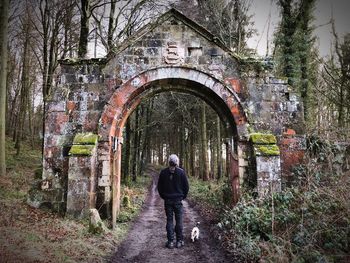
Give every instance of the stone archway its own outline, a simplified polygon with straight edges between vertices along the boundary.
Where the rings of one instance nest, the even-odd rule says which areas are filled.
[[[122,128],[129,115],[142,99],[162,91],[162,84],[170,85],[172,89],[190,93],[203,99],[215,109],[226,124],[232,135],[227,141],[228,147],[232,140],[236,142],[234,151],[226,159],[231,161],[227,172],[231,175],[232,188],[236,194],[233,199],[237,202],[239,181],[249,165],[249,159],[256,161],[250,163],[258,194],[281,188],[281,170],[288,177],[293,166],[301,161],[304,148],[302,105],[297,96],[288,86],[286,82],[275,78],[269,74],[262,76],[248,73],[261,63],[257,61],[248,62],[236,56],[211,33],[176,10],[171,9],[156,20],[142,28],[118,46],[116,50],[103,59],[68,59],[60,61],[60,72],[57,79],[57,83],[46,105],[43,167],[42,182],[37,195],[32,198],[36,206],[49,202],[55,210],[65,212],[76,217],[86,217],[90,208],[95,208],[98,199],[108,208],[110,203],[111,175],[120,175],[120,156]],[[258,135],[249,140],[247,115],[249,115],[249,132]],[[117,180],[114,180],[114,195],[119,188]],[[269,133],[272,138],[260,136]]]
[[[143,72],[127,81],[116,90],[105,107],[99,123],[99,131],[102,141],[107,141],[109,145],[110,163],[109,171],[113,184],[113,205],[112,212],[114,225],[120,204],[121,155],[122,134],[122,130],[128,117],[141,101],[144,98],[163,91],[162,85],[174,86],[173,89],[185,91],[201,98],[214,108],[227,125],[227,129],[231,129],[232,139],[238,143],[246,141],[247,137],[247,119],[239,98],[232,89],[214,77],[197,69],[188,67],[169,66],[167,67],[158,67]],[[237,200],[239,179],[238,159],[236,159],[236,164],[233,158],[228,158],[231,162],[229,169],[234,198],[232,199]]]

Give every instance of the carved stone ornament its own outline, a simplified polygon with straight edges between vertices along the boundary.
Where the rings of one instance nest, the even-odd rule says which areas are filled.
[[[172,41],[173,42],[168,42],[167,45],[166,52],[164,56],[164,59],[167,64],[176,64],[182,61],[182,59],[180,55],[179,55],[177,43]]]

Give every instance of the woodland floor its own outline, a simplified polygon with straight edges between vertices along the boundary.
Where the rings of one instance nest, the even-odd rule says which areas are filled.
[[[122,223],[117,231],[110,231],[103,235],[94,235],[88,232],[88,220],[79,221],[68,217],[64,217],[44,209],[36,209],[28,206],[26,202],[28,192],[34,179],[34,175],[35,171],[39,171],[40,176],[41,154],[41,150],[40,146],[33,149],[25,143],[22,147],[22,152],[20,156],[16,157],[16,152],[12,140],[8,140],[6,145],[7,147],[7,175],[0,175],[0,262],[16,263],[39,262],[95,262],[106,262],[115,250],[115,248],[126,233],[129,225]]]
[[[184,222],[185,248],[169,250],[165,246],[166,237],[165,224],[165,215],[162,201],[156,191],[155,183],[157,174],[155,170],[149,174],[153,176],[153,185],[149,187],[145,202],[142,207],[139,216],[135,218],[133,222],[119,223],[117,230],[98,235],[88,233],[88,220],[78,221],[68,217],[64,217],[43,209],[35,209],[27,205],[26,201],[28,192],[34,179],[34,171],[40,167],[41,160],[40,155],[40,148],[34,150],[24,144],[23,155],[15,157],[13,143],[8,140],[8,168],[7,175],[0,177],[0,263],[33,262],[116,262],[120,263],[127,262],[160,262],[164,263],[179,262],[231,262],[213,238],[209,229],[211,224],[209,217],[205,216],[202,219],[194,205],[184,202]],[[200,221],[200,241],[193,243],[190,239],[190,231],[197,221]],[[139,200],[143,200],[146,192],[138,188],[129,190]]]
[[[181,248],[169,249],[165,247],[166,237],[166,232],[165,227],[166,221],[163,203],[158,194],[156,189],[157,173],[153,172],[153,182],[151,187],[143,209],[131,228],[126,238],[121,244],[110,261],[114,263],[120,263],[124,262],[131,263],[158,263],[187,262],[193,263],[198,262],[205,263],[210,262],[217,263],[232,262],[212,236],[210,232],[210,223],[202,217],[199,214],[187,201],[183,201],[184,207],[184,226],[185,246]],[[190,236],[191,231],[196,222],[200,222],[200,239],[192,243]]]
[[[184,224],[185,246],[179,249],[175,248],[171,250],[165,247],[166,236],[165,225],[165,215],[162,201],[156,191],[157,172],[152,171],[153,181],[140,214],[133,222],[126,236],[127,226],[118,223],[118,230],[99,235],[94,235],[88,232],[88,222],[74,220],[69,218],[65,218],[45,210],[32,208],[27,205],[23,185],[27,185],[25,181],[16,186],[8,177],[0,177],[0,193],[2,197],[0,201],[0,263],[31,262],[131,262],[135,263],[140,262],[168,263],[177,262],[199,262],[203,263],[210,262],[217,263],[232,262],[212,237],[210,230],[210,222],[200,216],[198,212],[186,201],[184,201]],[[192,244],[190,239],[191,228],[199,221],[200,223],[200,239]],[[120,244],[121,237],[126,239]]]

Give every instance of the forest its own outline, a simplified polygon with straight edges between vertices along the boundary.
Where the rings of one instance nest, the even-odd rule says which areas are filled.
[[[201,216],[211,222],[214,236],[234,262],[348,262],[350,258],[350,206],[349,202],[350,168],[350,33],[342,34],[336,28],[337,15],[329,17],[329,37],[332,47],[327,56],[321,56],[315,31],[315,10],[318,0],[270,0],[277,5],[280,18],[272,39],[268,39],[266,56],[261,56],[256,49],[248,46],[248,40],[257,34],[254,17],[250,11],[255,2],[248,0],[65,0],[1,0],[0,45],[0,197],[1,221],[0,256],[14,262],[103,262],[115,252],[115,248],[126,236],[132,221],[141,212],[151,180],[149,175],[167,165],[167,157],[172,153],[177,153],[190,182],[190,202],[199,208]],[[122,206],[117,222],[118,230],[107,230],[109,234],[87,232],[88,222],[75,220],[49,211],[27,208],[26,201],[32,183],[41,178],[47,104],[53,91],[60,84],[58,78],[61,61],[104,57],[116,51],[118,46],[169,8],[175,8],[214,34],[230,50],[240,58],[264,67],[254,69],[259,77],[271,74],[286,81],[303,103],[306,149],[303,163],[293,169],[293,179],[282,185],[285,190],[257,199],[255,190],[249,185],[242,185],[240,200],[235,206],[231,205],[226,143],[225,124],[214,109],[204,101],[196,96],[175,91],[163,92],[142,101],[134,110],[126,122],[124,128],[121,166]],[[52,260],[23,254],[16,255],[15,249],[6,240],[22,244],[24,249],[32,245],[42,255],[53,253]],[[74,252],[67,250],[67,246],[75,247],[74,238],[85,244]],[[108,227],[111,223],[108,212],[103,219]],[[59,242],[56,248],[49,246],[48,242]],[[47,227],[55,221],[55,229]],[[31,225],[35,231],[30,233]]]

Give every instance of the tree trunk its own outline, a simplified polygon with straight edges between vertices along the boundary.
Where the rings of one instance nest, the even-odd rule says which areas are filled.
[[[182,165],[180,166],[185,167],[185,133],[184,120],[182,115],[181,128],[180,126],[179,136],[178,138],[180,139],[179,143],[180,149],[179,154],[179,158],[180,162],[179,165]]]
[[[164,165],[165,162],[164,161],[163,143],[160,136],[157,136],[158,148],[158,153],[159,151],[158,158],[158,163],[156,164],[163,165]]]
[[[214,139],[215,135],[214,136],[214,131],[213,131],[210,142],[211,153],[211,167],[212,167],[211,171],[212,175],[212,179],[214,179],[214,181],[217,177],[217,154],[218,156],[217,149],[217,142],[216,144],[217,139]]]
[[[148,149],[150,148],[150,143],[149,145],[150,139],[150,135],[149,137],[150,131],[149,133],[150,127],[149,128],[150,123],[152,110],[152,102],[153,101],[149,100],[145,109],[146,115],[144,127],[143,138],[142,142],[143,142],[141,154],[141,170],[140,168],[141,175],[145,168],[145,166],[148,162],[149,164],[149,156],[148,158],[149,153]]]
[[[137,167],[137,171],[136,169],[137,176],[140,176],[141,174],[141,169],[142,163],[141,156],[141,152],[143,148],[142,142],[143,132],[141,128],[142,128],[142,121],[144,118],[144,106],[142,105],[140,105],[139,110],[138,126],[137,143],[136,141],[137,151],[136,159]]]
[[[28,99],[28,106],[27,104],[29,119],[28,117],[29,129],[30,141],[31,145],[31,149],[34,150],[34,124],[33,120],[34,116],[34,91],[33,94],[29,94],[31,95],[31,100]]]
[[[43,49],[42,60],[42,83],[43,105],[43,111],[42,132],[43,138],[45,135],[45,124],[46,104],[47,98],[51,91],[53,79],[53,75],[55,70],[57,66],[58,48],[58,44],[59,40],[58,37],[60,28],[62,21],[60,21],[62,14],[63,10],[58,10],[53,19],[52,15],[53,11],[50,9],[54,8],[49,4],[52,3],[48,0],[45,0],[44,6],[40,5],[41,20],[42,30],[43,28],[42,38],[43,44],[42,42]],[[44,154],[44,144],[42,144],[42,154]],[[64,24],[65,30],[67,30],[67,26],[65,22]],[[65,54],[65,52],[62,53]]]
[[[87,54],[88,41],[89,29],[90,8],[90,0],[81,0],[81,10],[80,29],[79,45],[78,50],[78,57],[81,58],[85,58]]]
[[[312,20],[312,11],[316,0],[308,0],[306,1],[302,1],[299,10],[299,15],[297,19],[300,24],[301,36],[301,42],[299,46],[300,69],[301,75],[301,97],[303,102],[304,112],[304,117],[307,122],[309,119],[309,93],[310,93],[309,89],[310,67],[309,68],[310,62],[312,39],[312,29],[310,28],[310,24]]]
[[[19,110],[18,127],[16,135],[16,144],[15,142],[16,153],[17,157],[20,153],[21,149],[21,143],[23,138],[23,134],[26,112],[27,112],[27,108],[28,102],[27,104],[29,89],[29,48],[30,42],[29,44],[30,38],[29,40],[30,35],[29,28],[29,23],[27,23],[25,29],[25,37],[23,49],[22,75],[21,80],[21,84],[20,101]]]
[[[63,60],[68,55],[71,53],[71,31],[73,31],[72,26],[73,26],[72,23],[74,15],[74,10],[72,5],[70,3],[66,8],[63,20],[64,39],[62,56],[61,57]]]
[[[208,156],[207,149],[208,151],[207,134],[206,115],[206,104],[203,102],[202,101],[201,110],[201,157],[202,163],[200,164],[203,168],[203,172],[202,177],[203,180],[208,181],[209,179],[209,171]]]
[[[195,148],[194,131],[192,130],[190,134],[189,140],[190,140],[190,158],[190,172],[191,176],[195,177],[196,176],[195,171]]]
[[[1,0],[0,11],[1,12],[0,19],[0,43],[1,47],[0,74],[0,175],[6,175],[6,159],[5,146],[6,142],[5,137],[6,129],[5,125],[6,121],[5,122],[6,110],[6,94],[7,88],[6,90],[7,70],[7,51],[8,29],[9,2],[9,0]]]
[[[125,149],[123,171],[123,180],[126,184],[127,183],[129,182],[130,174],[130,151],[131,143],[130,122],[130,118],[129,118],[126,123],[125,134]]]
[[[138,126],[139,112],[138,108],[134,111],[136,111],[134,123],[134,129],[133,145],[132,149],[133,151],[132,156],[133,154],[132,163],[132,180],[135,181],[136,181],[137,177],[137,168],[138,166],[137,161],[138,147],[139,147],[137,143],[138,143]]]
[[[219,181],[222,176],[222,154],[221,129],[221,121],[219,117],[220,116],[217,116],[216,127],[216,131],[217,143],[216,148],[217,146],[217,174],[216,176]]]
[[[116,2],[117,1],[113,0],[111,2],[110,10],[109,21],[108,27],[107,42],[108,50],[106,51],[110,51],[112,49],[113,45],[113,39],[115,24],[115,17],[114,19],[115,12]]]
[[[339,96],[338,113],[338,126],[341,128],[343,128],[345,123],[344,116],[344,101],[345,97],[344,95],[345,77],[344,77],[346,73],[343,73],[341,83],[339,89],[340,89]]]

